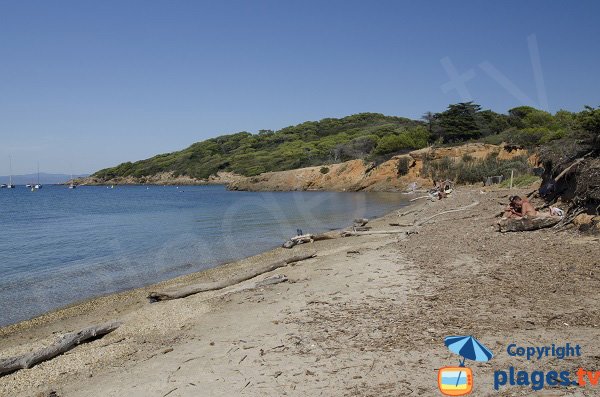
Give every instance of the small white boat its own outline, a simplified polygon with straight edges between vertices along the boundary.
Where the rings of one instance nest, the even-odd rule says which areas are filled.
[[[12,158],[13,157],[9,156],[9,163],[10,163],[9,167],[10,171],[9,180],[9,184],[7,185],[3,185],[3,187],[10,189],[16,188],[15,187],[15,186],[12,182]]]
[[[38,161],[37,170],[37,184],[34,185],[33,188],[38,190],[42,188],[43,186],[44,185],[40,184],[39,177],[39,163]]]
[[[69,186],[67,187],[70,189],[76,189],[77,187],[77,186],[74,182],[73,174],[71,172],[71,177]]]
[[[33,186],[30,184],[26,184],[25,186],[26,188],[30,188]]]
[[[1,183],[0,188],[7,188],[8,185],[6,184],[2,184]]]

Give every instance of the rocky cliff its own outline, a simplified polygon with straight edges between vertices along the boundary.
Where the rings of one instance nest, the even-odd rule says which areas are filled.
[[[527,155],[527,151],[518,148],[477,143],[454,147],[417,150],[404,155],[395,156],[379,165],[361,160],[353,160],[342,163],[277,172],[264,173],[257,176],[237,178],[228,185],[231,190],[265,191],[284,191],[315,190],[342,191],[395,191],[404,190],[409,183],[416,182],[421,185],[431,185],[431,181],[428,176],[422,174],[424,161],[448,158],[459,161],[465,154],[477,159],[483,159],[490,155],[496,156],[502,160],[510,159],[518,156]]]
[[[396,156],[380,164],[362,160],[353,160],[341,163],[276,172],[269,172],[251,177],[245,177],[229,172],[221,172],[207,179],[198,179],[183,175],[176,176],[172,173],[159,173],[154,175],[141,177],[121,177],[105,180],[89,177],[77,180],[80,185],[114,185],[133,184],[180,185],[225,184],[232,190],[259,191],[291,191],[314,190],[341,191],[395,191],[404,190],[409,183],[416,182],[420,185],[428,186],[432,183],[428,176],[423,174],[423,165],[426,160],[433,161],[447,158],[458,160],[468,155],[476,159],[483,159],[490,155],[496,156],[503,161],[518,156],[527,155],[527,151],[518,148],[477,143],[473,143],[460,146],[440,148],[427,148]]]

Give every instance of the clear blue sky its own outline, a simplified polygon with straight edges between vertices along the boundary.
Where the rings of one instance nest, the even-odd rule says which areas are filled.
[[[0,1],[0,175],[8,173],[8,154],[12,155],[14,173],[32,172],[39,160],[43,171],[80,173],[183,148],[196,141],[227,133],[279,128],[300,122],[367,111],[418,118],[426,111],[442,111],[448,104],[471,99],[500,113],[524,103],[553,111],[563,108],[576,111],[586,104],[600,106],[599,1],[516,1],[504,2],[478,1],[190,1]]]

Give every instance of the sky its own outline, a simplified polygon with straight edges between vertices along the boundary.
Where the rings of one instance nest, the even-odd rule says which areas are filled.
[[[598,48],[600,1],[514,1],[300,1],[206,1],[196,0],[12,1],[0,0],[0,175],[9,173],[9,155],[14,174],[34,172],[38,161],[43,172],[83,173],[184,148],[195,142],[227,133],[281,128],[306,121],[370,111],[419,119],[425,111],[442,112],[448,104],[471,100],[500,113],[516,106],[528,105],[554,112],[560,109],[579,111],[585,105],[600,106],[600,52]]]

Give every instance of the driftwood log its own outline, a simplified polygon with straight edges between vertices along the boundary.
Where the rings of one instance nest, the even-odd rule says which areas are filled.
[[[476,201],[466,206],[454,209],[441,212],[427,218],[417,223],[418,226],[422,225],[434,218],[441,215],[449,213],[464,211],[468,210],[480,204]]]
[[[292,248],[297,245],[305,243],[311,243],[315,241],[319,241],[333,239],[336,237],[330,235],[324,234],[315,235],[309,234],[298,236],[293,237],[289,240],[283,243],[282,248]]]
[[[271,276],[270,276],[247,285],[243,284],[239,286],[227,291],[227,293],[234,293],[252,289],[261,288],[266,286],[273,285],[289,281],[286,275],[280,274],[276,274]]]
[[[341,236],[343,237],[354,236],[371,235],[382,234],[392,234],[407,233],[406,231],[402,230],[386,230],[364,231],[357,231],[345,230],[341,232]]]
[[[498,221],[499,232],[508,232],[531,231],[551,227],[557,224],[561,221],[561,218],[556,216],[539,216],[535,217],[511,218],[504,218]]]
[[[316,256],[316,251],[308,254],[300,255],[261,265],[244,270],[230,279],[198,284],[189,286],[174,290],[168,290],[161,292],[153,292],[149,294],[148,298],[150,302],[156,302],[160,301],[184,298],[188,296],[203,292],[218,290],[234,285],[271,271],[289,264],[312,258]]]
[[[64,334],[51,345],[42,349],[11,358],[0,360],[0,376],[14,372],[20,369],[28,369],[40,363],[51,359],[64,353],[85,342],[105,335],[117,329],[122,324],[119,322],[112,322],[89,327],[76,332]]]
[[[314,236],[311,234],[306,234],[302,235],[299,235],[291,238],[282,245],[283,248],[291,248],[297,245],[306,243],[310,243],[314,242]]]

